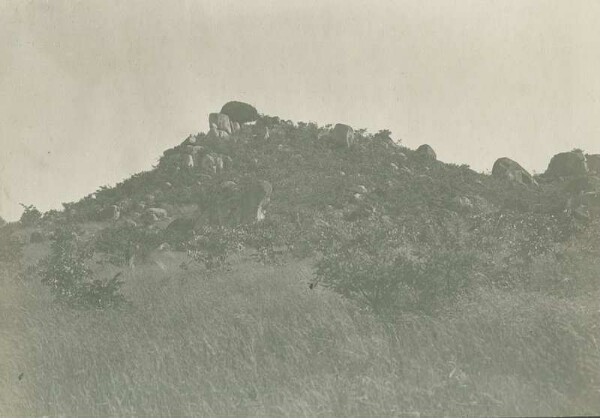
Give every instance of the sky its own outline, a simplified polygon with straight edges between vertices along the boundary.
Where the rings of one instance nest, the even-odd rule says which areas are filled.
[[[589,153],[600,153],[600,1],[592,0],[288,0],[186,0],[165,2],[160,0],[56,0],[48,1],[0,0],[0,217],[16,221],[23,210],[18,203],[32,204],[45,211],[79,199],[105,185],[113,185],[137,172],[151,169],[164,150],[182,142],[189,134],[208,131],[208,115],[232,99],[254,104],[260,112],[292,120],[325,124],[341,122],[372,131],[391,129],[393,138],[412,148],[428,142],[442,161],[470,165],[475,171],[488,172],[498,157],[511,157],[533,172],[544,172],[552,155],[578,147]]]

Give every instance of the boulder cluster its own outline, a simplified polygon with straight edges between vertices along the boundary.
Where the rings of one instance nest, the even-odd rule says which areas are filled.
[[[600,154],[584,154],[579,148],[571,151],[559,153],[553,156],[550,161],[547,170],[537,178],[545,182],[561,182],[565,183],[565,189],[570,195],[565,208],[565,212],[580,220],[585,220],[589,218],[589,208],[600,208]],[[538,186],[538,181],[518,163],[504,156],[496,161],[492,170],[492,176],[527,186]]]

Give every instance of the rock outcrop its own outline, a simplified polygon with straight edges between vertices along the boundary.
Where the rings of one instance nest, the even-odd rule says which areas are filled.
[[[255,107],[247,103],[236,101],[230,101],[223,106],[220,113],[228,116],[231,121],[238,124],[238,130],[240,125],[249,122],[255,121],[260,117]]]
[[[337,123],[331,133],[333,143],[338,146],[349,148],[354,144],[354,132],[353,128],[348,125]]]
[[[546,176],[551,177],[565,177],[586,175],[588,173],[588,169],[586,161],[586,158],[581,150],[572,150],[574,151],[560,153],[553,156],[545,173]]]
[[[233,130],[231,122],[229,116],[225,114],[221,113],[211,113],[209,116],[210,135],[214,137],[221,138],[225,138],[232,134]]]
[[[537,183],[531,174],[515,161],[506,157],[498,158],[492,167],[492,175],[493,177],[514,182],[525,185],[537,185]]]
[[[415,152],[420,156],[430,160],[436,160],[437,156],[435,152],[431,146],[427,144],[423,144],[417,148]]]

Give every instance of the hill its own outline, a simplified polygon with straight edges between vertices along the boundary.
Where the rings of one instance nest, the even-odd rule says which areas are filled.
[[[538,415],[593,414],[600,411],[597,394],[600,366],[597,298],[600,294],[600,183],[595,158],[576,149],[553,157],[546,174],[532,175],[514,161],[500,157],[490,175],[439,161],[428,144],[413,151],[392,140],[389,130],[373,134],[341,124],[321,126],[259,114],[251,105],[232,101],[209,117],[209,132],[192,135],[162,154],[157,166],[111,187],[104,187],[59,211],[42,213],[27,205],[20,221],[0,228],[0,261],[2,265],[2,351],[13,362],[0,373],[0,414],[148,415],[327,415]]]

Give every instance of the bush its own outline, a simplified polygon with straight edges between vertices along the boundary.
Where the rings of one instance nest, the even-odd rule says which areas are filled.
[[[474,253],[456,248],[405,242],[401,229],[394,227],[386,227],[375,218],[351,224],[341,222],[322,231],[320,248],[323,256],[318,262],[316,272],[317,280],[327,287],[349,298],[363,303],[375,312],[381,314],[389,314],[404,310],[432,313],[457,296],[469,286],[476,257]]]
[[[79,241],[77,235],[77,229],[70,227],[64,227],[54,233],[50,255],[41,261],[40,266],[41,282],[49,287],[57,302],[76,308],[105,308],[121,306],[127,302],[120,292],[123,282],[118,280],[120,273],[108,280],[94,279],[94,274],[88,265],[92,258],[94,253],[93,247]]]
[[[25,205],[21,203],[19,204],[25,209],[21,216],[20,221],[22,225],[26,226],[30,226],[34,225],[41,219],[42,215],[40,211],[33,205]]]
[[[130,261],[135,256],[139,256],[145,258],[149,253],[163,242],[163,233],[159,230],[151,230],[142,226],[122,225],[118,225],[109,227],[101,231],[97,236],[94,244],[97,251],[107,254],[111,263],[120,266]]]
[[[21,262],[23,245],[19,239],[13,235],[14,229],[13,225],[8,225],[0,229],[0,264],[5,264],[8,266],[16,266]]]
[[[234,252],[240,250],[243,246],[243,238],[244,234],[242,228],[233,228],[222,226],[205,226],[200,228],[192,239],[185,246],[189,256],[195,260],[204,264],[207,269],[214,269],[222,267],[226,265],[228,256]]]

